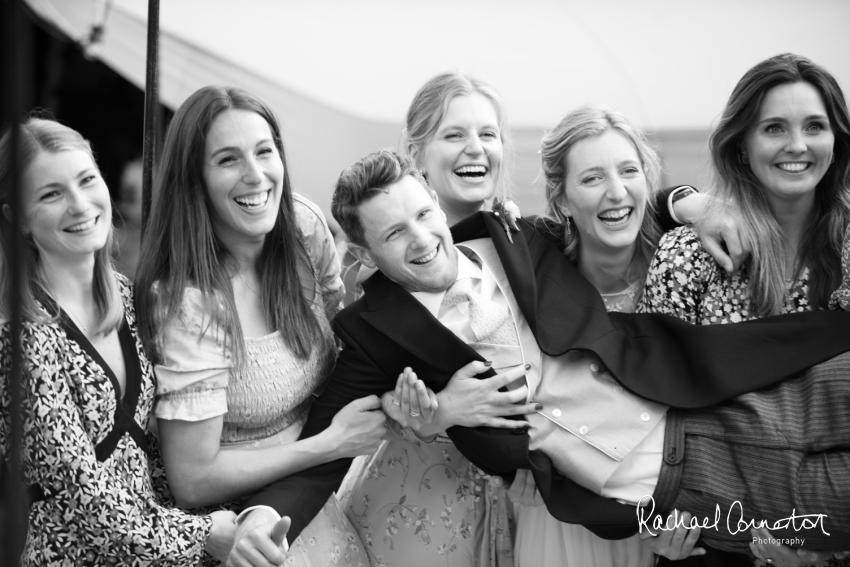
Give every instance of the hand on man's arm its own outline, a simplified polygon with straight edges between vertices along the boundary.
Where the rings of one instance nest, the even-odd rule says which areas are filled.
[[[282,565],[286,559],[289,546],[286,538],[291,522],[288,517],[281,518],[273,509],[265,506],[261,506],[242,513],[245,516],[240,515],[233,547],[227,562],[227,567],[270,567]]]

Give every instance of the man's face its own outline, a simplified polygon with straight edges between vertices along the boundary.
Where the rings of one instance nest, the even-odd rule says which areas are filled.
[[[411,292],[421,291],[436,292],[446,290],[457,278],[457,255],[444,213],[440,209],[434,196],[415,177],[407,176],[361,204],[358,209],[360,220],[364,230],[366,247],[352,245],[352,251],[365,266],[378,268],[390,279]]]

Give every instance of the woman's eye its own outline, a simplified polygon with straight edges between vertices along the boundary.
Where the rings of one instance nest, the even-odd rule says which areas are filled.
[[[582,178],[582,183],[587,184],[588,184],[592,183],[601,179],[601,176],[595,175],[591,176],[589,176],[583,179]]]
[[[810,131],[814,132],[818,132],[826,130],[826,128],[824,124],[820,122],[813,122],[807,126],[807,130]]]
[[[430,217],[432,212],[430,209],[422,211],[419,215],[419,219],[426,219]]]
[[[494,132],[485,132],[480,136],[490,139],[497,139],[498,137],[496,133]]]
[[[773,124],[766,127],[765,131],[770,134],[774,134],[781,133],[782,129],[779,125]]]
[[[87,176],[81,180],[81,184],[84,185],[88,185],[94,182],[97,178],[97,176],[93,175],[89,175],[91,176]]]
[[[59,196],[60,192],[56,190],[54,190],[42,194],[39,198],[40,201],[48,201],[53,199]]]
[[[628,167],[622,172],[625,174],[636,174],[640,172],[638,168],[636,167]]]
[[[227,156],[222,158],[218,161],[218,165],[225,166],[229,165],[235,161],[235,157],[231,156]]]
[[[449,140],[456,140],[461,138],[461,135],[458,133],[451,133],[446,135],[446,139]]]
[[[386,240],[388,241],[393,239],[400,234],[400,231],[399,230],[395,230],[393,231],[387,235]]]
[[[258,155],[267,155],[273,153],[273,152],[272,148],[262,148],[258,151]]]

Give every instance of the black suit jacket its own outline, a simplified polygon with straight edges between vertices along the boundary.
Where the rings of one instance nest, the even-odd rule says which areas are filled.
[[[555,356],[577,348],[596,352],[612,375],[633,393],[675,407],[690,408],[714,404],[794,375],[819,362],[850,348],[850,312],[817,312],[780,316],[735,325],[695,326],[664,315],[608,314],[598,292],[566,259],[558,248],[526,221],[520,221],[521,230],[510,243],[493,213],[477,213],[452,228],[455,242],[492,237],[521,310],[544,353]],[[404,367],[409,365],[432,390],[440,391],[458,368],[481,357],[436,320],[422,304],[379,272],[364,282],[364,296],[337,315],[333,328],[345,345],[321,396],[315,401],[301,435],[306,438],[325,430],[338,410],[354,399],[391,390]],[[453,427],[447,432],[460,451],[472,462],[489,473],[511,478],[517,468],[532,468],[538,486],[551,513],[562,521],[582,524],[604,538],[624,538],[637,531],[635,507],[625,506],[598,496],[557,473],[546,455],[528,450],[528,435],[506,429]],[[266,504],[293,518],[290,541],[313,519],[332,492],[337,489],[351,462],[343,458],[293,475],[270,485],[250,499],[247,505]]]

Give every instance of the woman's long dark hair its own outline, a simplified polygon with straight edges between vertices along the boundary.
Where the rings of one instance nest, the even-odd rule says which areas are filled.
[[[815,203],[800,244],[797,268],[809,267],[809,305],[826,309],[831,292],[841,284],[840,252],[845,229],[850,221],[850,119],[844,95],[833,75],[803,56],[783,53],[761,62],[748,71],[737,84],[725,108],[719,125],[710,138],[710,148],[715,169],[717,190],[739,208],[745,220],[743,233],[753,251],[749,269],[749,295],[754,311],[760,316],[780,313],[785,305],[787,292],[785,285],[785,238],[763,188],[750,167],[739,160],[745,134],[757,118],[763,99],[770,90],[780,85],[804,82],[816,88],[823,100],[834,136],[834,160],[815,189]]]
[[[231,281],[238,269],[234,259],[213,230],[202,172],[206,137],[214,120],[224,111],[235,109],[256,112],[267,121],[284,167],[283,188],[276,222],[265,240],[259,260],[259,272],[262,283],[261,299],[269,327],[280,331],[287,346],[300,358],[307,359],[315,348],[331,348],[322,337],[320,326],[310,306],[311,301],[322,301],[322,297],[314,297],[315,276],[303,243],[297,232],[289,176],[279,125],[271,109],[256,97],[241,89],[211,86],[202,88],[189,97],[176,112],[168,128],[163,150],[163,158],[155,178],[151,211],[141,252],[136,297],[140,336],[154,361],[162,361],[162,345],[158,341],[159,333],[178,313],[186,287],[198,287],[203,297],[206,327],[214,323],[224,328],[238,365],[245,359],[243,334],[236,311]]]

